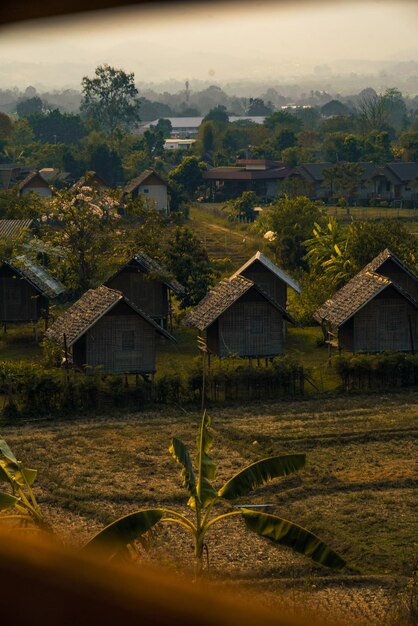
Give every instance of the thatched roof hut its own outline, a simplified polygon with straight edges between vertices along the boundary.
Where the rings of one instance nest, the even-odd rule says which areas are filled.
[[[92,368],[99,368],[107,372],[148,374],[156,371],[156,351],[157,337],[162,336],[172,340],[173,337],[120,292],[103,286],[87,291],[87,292],[55,321],[46,334],[47,338],[65,348],[65,344],[71,355],[74,364],[81,369]]]
[[[154,259],[142,252],[138,252],[112,275],[104,284],[110,288],[119,290],[133,303],[143,310],[151,317],[165,327],[170,313],[170,292],[179,295],[185,290],[180,283],[171,277],[166,269]]]
[[[233,354],[243,357],[271,357],[282,353],[284,348],[283,325],[283,319],[294,322],[294,320],[279,303],[254,282],[242,276],[235,276],[219,282],[185,318],[185,324],[206,332],[208,349],[214,354],[223,357]]]
[[[329,299],[315,312],[314,317],[330,334],[330,341],[336,342],[338,348],[354,352],[409,351],[414,352],[418,344],[418,301],[407,291],[395,281],[371,269],[383,266],[389,258],[387,251],[375,259]]]

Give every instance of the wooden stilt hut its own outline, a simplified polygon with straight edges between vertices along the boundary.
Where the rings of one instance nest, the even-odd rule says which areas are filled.
[[[19,322],[38,322],[41,318],[48,319],[49,315],[49,306],[50,300],[59,296],[65,292],[65,287],[44,268],[24,256],[19,256],[3,263],[0,267],[0,321],[3,325]]]
[[[341,349],[355,353],[359,352],[372,353],[387,351],[395,351],[416,352],[418,345],[418,302],[406,290],[393,280],[376,272],[370,271],[369,265],[338,291],[315,312],[314,317],[329,334],[329,342]]]
[[[178,295],[184,292],[183,286],[177,281],[169,276],[168,271],[154,259],[142,252],[138,252],[112,275],[104,284],[109,287],[120,291],[133,303],[145,312],[162,326],[167,328],[171,310],[170,304],[171,292]]]
[[[294,323],[294,320],[279,303],[254,282],[240,275],[220,281],[205,297],[185,318],[184,323],[201,331],[206,331],[207,345],[209,351],[213,354],[223,357],[234,354],[241,357],[252,358],[276,356],[284,351],[283,319]]]
[[[103,286],[87,291],[87,292],[55,321],[45,335],[48,339],[68,349],[75,366],[88,372],[93,368],[100,368],[103,372],[146,374],[155,374],[156,368],[157,338],[162,337],[173,340],[172,336],[120,292]]]

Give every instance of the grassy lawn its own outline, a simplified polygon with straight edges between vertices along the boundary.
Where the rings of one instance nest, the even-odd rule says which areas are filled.
[[[219,526],[208,540],[212,577],[216,580],[239,580],[263,590],[267,603],[278,602],[277,591],[284,592],[288,600],[335,611],[334,618],[349,617],[352,623],[373,607],[371,623],[380,625],[393,579],[411,568],[414,560],[412,542],[416,532],[414,478],[418,409],[418,393],[316,399],[234,408],[219,408],[211,410],[215,439],[213,454],[218,464],[218,485],[243,466],[263,456],[296,452],[307,453],[307,467],[299,473],[266,486],[245,502],[270,504],[269,511],[299,523],[318,533],[347,559],[350,569],[342,573],[328,571],[246,532],[239,520]],[[78,546],[111,519],[143,507],[166,506],[187,513],[178,468],[167,452],[170,437],[175,435],[193,447],[196,433],[197,414],[168,408],[163,411],[124,415],[117,414],[15,425],[3,425],[2,433],[20,459],[40,471],[36,492],[43,510],[64,542]],[[191,568],[190,541],[185,533],[165,526],[157,535],[148,558],[158,560],[175,571]]]

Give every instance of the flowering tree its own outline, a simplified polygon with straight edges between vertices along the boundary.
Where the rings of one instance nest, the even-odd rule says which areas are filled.
[[[118,228],[118,222],[120,218],[118,211],[119,201],[114,193],[98,191],[87,185],[74,188],[68,191],[57,192],[41,219],[44,224],[45,238],[49,245],[53,247],[60,259],[60,269],[61,277],[67,286],[77,291],[81,292],[98,285],[104,277],[109,267],[110,259],[114,258],[117,250],[123,238],[122,233]]]

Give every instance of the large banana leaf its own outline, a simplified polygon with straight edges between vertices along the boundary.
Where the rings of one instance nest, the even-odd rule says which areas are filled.
[[[217,497],[217,493],[210,481],[215,478],[216,470],[216,466],[212,458],[208,455],[213,443],[213,437],[209,429],[211,424],[211,419],[205,410],[204,411],[200,428],[198,433],[197,442],[197,456],[196,460],[198,469],[197,495],[202,508],[204,508]]]
[[[162,517],[164,513],[164,509],[145,509],[127,515],[113,522],[98,533],[86,544],[83,546],[82,550],[86,550],[99,549],[106,554],[110,558],[122,551],[130,543],[152,528]]]
[[[267,538],[278,544],[286,546],[322,565],[338,569],[344,568],[346,562],[342,558],[315,535],[309,531],[291,522],[274,515],[259,512],[247,509],[240,509],[247,527],[248,528],[259,535]]]
[[[183,485],[187,490],[190,496],[188,504],[194,508],[196,497],[197,499],[196,481],[190,456],[187,446],[180,440],[174,437],[170,446],[169,451],[177,463],[182,466],[181,476]]]
[[[7,509],[15,505],[19,500],[19,498],[9,494],[1,492],[0,495],[0,511],[6,510]]]
[[[264,458],[246,467],[230,479],[218,492],[218,496],[228,500],[233,500],[239,497],[247,495],[251,491],[277,477],[286,476],[302,468],[305,464],[305,454],[295,454],[293,455],[277,456]]]
[[[0,480],[6,481],[11,483],[15,482],[20,487],[28,485],[30,487],[34,482],[37,476],[37,470],[22,467],[20,463],[15,463],[8,460],[0,460]]]
[[[11,450],[5,440],[1,439],[0,440],[0,454],[13,463],[17,464],[18,462],[16,458]]]

